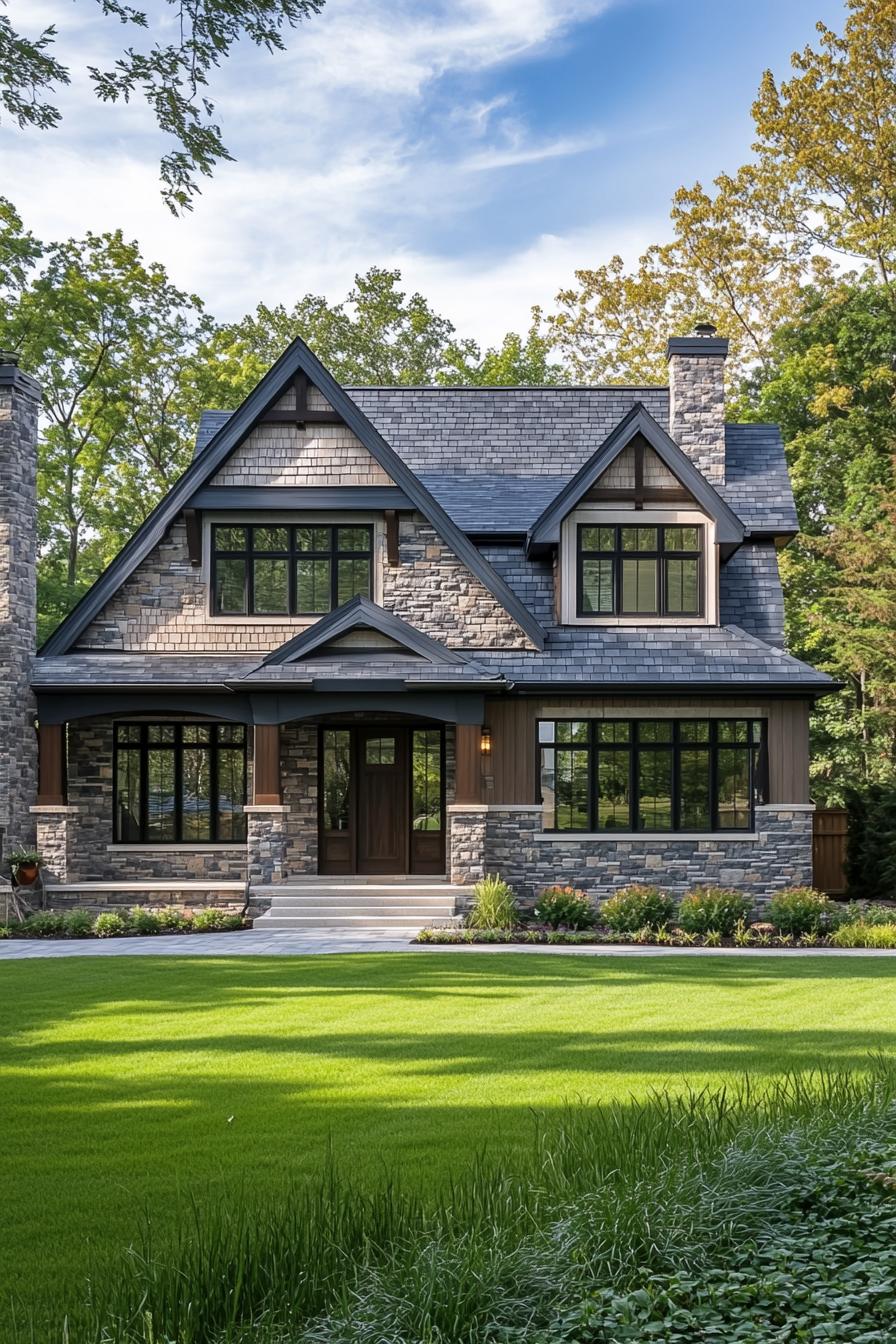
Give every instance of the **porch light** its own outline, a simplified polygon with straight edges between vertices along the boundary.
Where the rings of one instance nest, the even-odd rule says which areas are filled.
[[[485,726],[481,731],[480,749],[482,755],[487,756],[491,754],[491,730]]]

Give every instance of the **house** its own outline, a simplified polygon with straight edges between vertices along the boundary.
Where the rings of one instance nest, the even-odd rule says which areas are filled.
[[[301,340],[295,340],[238,409],[203,414],[193,463],[35,657],[33,652],[37,385],[11,361],[0,366],[0,575],[9,598],[0,633],[0,821],[9,843],[36,838],[48,880],[75,891],[238,884],[268,891],[315,879],[415,878],[461,886],[497,870],[525,897],[558,880],[604,895],[629,881],[654,880],[677,892],[699,881],[739,886],[761,900],[777,887],[811,881],[809,710],[835,683],[785,652],[777,551],[796,535],[797,520],[778,429],[725,423],[723,373],[728,343],[702,324],[693,336],[668,340],[669,387],[342,388]]]

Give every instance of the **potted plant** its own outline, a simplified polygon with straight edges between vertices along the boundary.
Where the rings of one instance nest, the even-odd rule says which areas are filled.
[[[7,855],[7,863],[11,872],[14,885],[19,886],[32,886],[37,879],[42,860],[42,857],[37,851],[21,849],[13,851]]]

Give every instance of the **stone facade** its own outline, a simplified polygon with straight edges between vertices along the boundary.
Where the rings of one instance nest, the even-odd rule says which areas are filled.
[[[547,837],[543,831],[542,808],[536,805],[473,807],[451,813],[450,849],[452,881],[473,882],[482,871],[500,873],[515,889],[520,902],[530,905],[543,887],[556,883],[584,888],[595,899],[605,899],[621,887],[636,882],[653,883],[679,896],[694,885],[711,883],[739,889],[754,896],[759,910],[776,890],[812,882],[812,805],[773,804],[756,807],[756,838],[735,838],[721,834],[708,839],[689,839],[672,835],[628,841]]]
[[[313,724],[300,722],[284,725],[281,729],[281,778],[283,782],[283,799],[289,810],[286,820],[285,871],[292,876],[317,873],[318,853],[318,727]]]
[[[728,343],[707,336],[705,350],[699,349],[701,337],[669,341],[670,417],[670,435],[709,482],[716,486],[725,484],[725,414],[724,367]]]
[[[287,874],[287,836],[289,808],[282,805],[259,805],[246,807],[248,826],[247,844],[248,860],[248,878],[251,883],[265,885],[282,881]]]
[[[17,368],[11,357],[0,354],[0,852],[35,843],[35,826],[31,810],[37,794],[37,741],[34,725],[36,703],[29,689],[29,662],[35,651],[36,606],[37,474],[36,448],[40,390],[36,382]]]

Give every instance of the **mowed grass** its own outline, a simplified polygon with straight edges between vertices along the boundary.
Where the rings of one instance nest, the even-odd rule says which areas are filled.
[[[271,1192],[321,1170],[330,1153],[353,1179],[377,1181],[386,1168],[424,1191],[442,1183],[480,1151],[517,1153],[532,1142],[534,1110],[550,1118],[572,1099],[595,1105],[664,1088],[716,1086],[752,1075],[758,1083],[789,1072],[865,1068],[873,1051],[892,1052],[896,1039],[896,966],[883,958],[642,958],[420,953],[296,958],[93,958],[10,962],[0,967],[0,1131],[4,1152],[0,1238],[0,1282],[41,1318],[54,1319],[78,1297],[89,1264],[114,1263],[148,1213],[159,1236],[197,1200],[232,1190]]]

